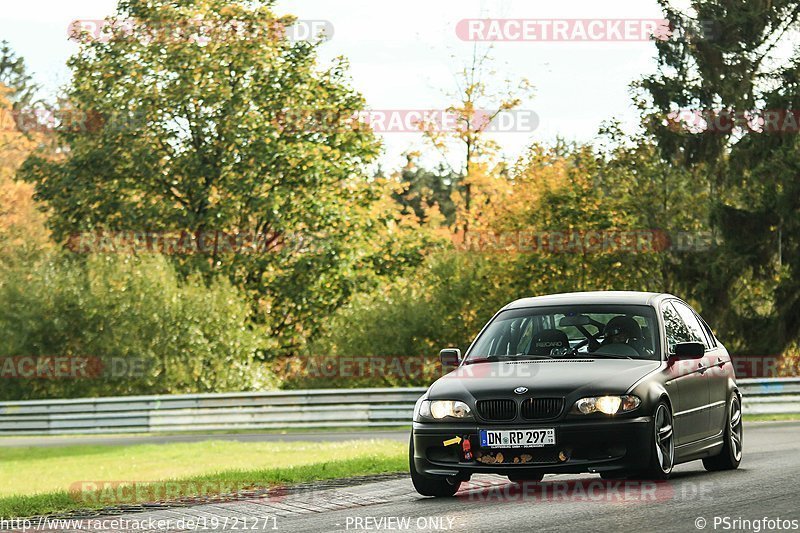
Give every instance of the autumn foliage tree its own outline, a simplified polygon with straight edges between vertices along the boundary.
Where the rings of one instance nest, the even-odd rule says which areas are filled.
[[[505,165],[499,158],[499,146],[491,135],[491,129],[501,114],[517,109],[533,89],[527,79],[506,80],[501,84],[497,83],[497,73],[491,55],[491,48],[481,50],[476,46],[469,61],[461,67],[455,78],[455,91],[448,95],[454,102],[445,110],[452,118],[452,128],[443,128],[429,121],[421,123],[421,128],[429,144],[440,153],[444,162],[456,178],[453,189],[452,199],[455,209],[455,221],[452,229],[465,235],[472,229],[481,229],[480,221],[491,203],[501,197],[506,192],[507,176]]]
[[[25,132],[20,126],[20,116],[24,114],[36,88],[23,60],[12,51],[7,43],[3,42],[0,46],[0,263],[13,263],[28,260],[49,244],[49,233],[46,228],[46,217],[34,199],[33,186],[14,180],[17,170],[38,144],[44,141],[42,131]]]
[[[125,0],[97,35],[76,29],[75,38],[81,41],[80,50],[69,62],[73,75],[64,103],[91,118],[84,127],[61,128],[59,138],[67,157],[60,161],[34,155],[24,166],[22,175],[54,212],[50,222],[56,238],[63,241],[72,233],[99,230],[253,232],[269,243],[267,252],[247,255],[226,253],[175,258],[184,271],[226,276],[245,291],[257,310],[256,319],[268,327],[263,352],[273,354],[295,349],[308,338],[325,315],[343,303],[374,269],[386,272],[394,268],[396,256],[374,248],[391,215],[373,212],[373,204],[380,195],[365,178],[365,168],[379,152],[379,143],[371,131],[351,118],[364,107],[364,100],[349,84],[346,63],[340,59],[325,67],[317,61],[317,41],[295,41],[287,31],[295,19],[274,13],[273,2],[200,0],[186,2]]]

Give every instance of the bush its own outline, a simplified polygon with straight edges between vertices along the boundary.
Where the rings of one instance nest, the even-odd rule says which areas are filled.
[[[427,385],[443,372],[437,361],[439,349],[457,346],[464,353],[473,339],[498,310],[508,303],[519,298],[578,290],[641,290],[647,287],[642,266],[648,259],[646,255],[608,253],[589,258],[576,254],[486,254],[449,251],[432,256],[410,276],[395,281],[381,290],[359,295],[333,316],[323,334],[310,343],[310,353],[282,361],[278,371],[283,381],[282,388],[409,386]],[[413,357],[419,360],[411,367],[416,371],[398,373],[374,371],[365,376],[352,368],[363,361],[348,357],[386,356],[391,364],[399,357]],[[337,363],[334,356],[342,357],[342,363]],[[337,373],[335,366],[344,371],[344,375]]]
[[[249,306],[227,281],[214,281],[208,286],[196,276],[182,282],[167,261],[159,256],[145,257],[93,256],[86,259],[67,256],[50,256],[28,268],[4,266],[0,272],[0,356],[5,365],[0,366],[4,383],[0,397],[7,400],[64,397],[210,392],[262,389],[275,385],[275,380],[264,366],[256,363],[260,335],[249,322]],[[66,377],[54,377],[45,370],[49,364],[52,370],[62,356],[71,357],[71,362],[88,359],[88,371],[69,372]],[[13,360],[36,355],[41,372],[33,379],[15,377]]]
[[[323,334],[309,343],[309,352],[281,362],[280,371],[284,388],[412,386],[428,385],[439,372],[438,351],[446,347],[459,347],[465,351],[475,334],[510,297],[491,263],[479,256],[446,253],[433,256],[407,278],[398,279],[380,290],[356,296],[351,303],[332,316]],[[371,366],[366,375],[357,369],[347,372],[349,366],[357,366],[360,362]],[[385,358],[389,370],[382,372],[372,356]],[[344,358],[340,366],[344,374],[328,367],[336,366],[336,356]]]

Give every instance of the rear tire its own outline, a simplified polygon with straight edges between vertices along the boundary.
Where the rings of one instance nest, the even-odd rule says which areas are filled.
[[[724,443],[723,447],[719,455],[708,457],[703,459],[704,468],[708,471],[717,471],[737,469],[741,462],[743,450],[742,444],[743,440],[742,413],[740,397],[734,392],[728,403]]]
[[[422,496],[445,497],[453,497],[460,487],[462,481],[440,476],[425,476],[417,471],[414,462],[414,451],[413,434],[410,439],[409,448],[409,466],[412,483],[416,491]]]

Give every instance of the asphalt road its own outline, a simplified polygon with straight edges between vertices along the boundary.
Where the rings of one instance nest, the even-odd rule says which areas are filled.
[[[282,531],[309,533],[339,531],[454,531],[487,532],[568,531],[656,531],[660,532],[713,531],[759,531],[800,529],[800,493],[797,477],[800,472],[800,422],[746,423],[744,460],[738,471],[710,473],[704,471],[699,461],[677,467],[670,482],[603,482],[597,475],[547,476],[543,482],[520,487],[498,476],[477,476],[452,499],[419,498],[407,477],[340,488],[321,488],[293,494],[277,495],[244,501],[203,505],[118,516],[113,518],[168,520],[172,531],[197,529],[204,524],[208,529]],[[764,522],[764,518],[782,523]]]

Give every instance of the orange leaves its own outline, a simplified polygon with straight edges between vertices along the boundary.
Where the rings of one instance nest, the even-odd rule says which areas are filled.
[[[14,177],[17,170],[36,145],[36,140],[27,137],[17,130],[10,102],[4,96],[9,91],[0,84],[0,124],[3,128],[0,132],[0,251],[5,252],[11,247],[25,246],[30,244],[44,246],[48,241],[49,234],[45,227],[45,216],[39,209],[33,198],[33,189],[31,185],[15,181]]]

